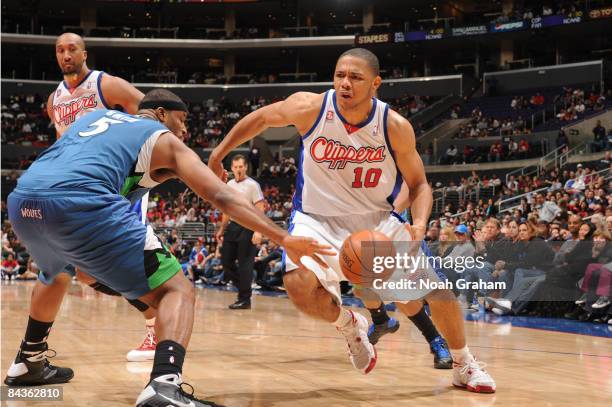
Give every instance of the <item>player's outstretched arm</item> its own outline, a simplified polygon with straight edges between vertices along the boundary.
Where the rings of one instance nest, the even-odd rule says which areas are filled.
[[[220,210],[245,227],[263,234],[279,244],[285,247],[288,256],[299,264],[301,256],[309,256],[323,266],[328,266],[315,254],[334,255],[329,246],[321,245],[312,239],[308,238],[290,236],[287,232],[276,225],[258,209],[240,194],[236,194],[234,189],[224,183],[202,162],[198,156],[173,134],[168,132],[161,135],[156,143],[151,160],[151,173],[153,178],[159,182],[163,182],[167,179],[177,177],[187,184],[196,194],[209,201]]]
[[[414,130],[408,121],[396,112],[390,111],[387,122],[389,133],[390,143],[395,155],[396,163],[408,188],[412,220],[411,232],[414,240],[422,240],[425,234],[427,225],[433,204],[432,192],[426,178],[424,166],[420,157],[416,149],[416,144]]]
[[[300,133],[306,132],[315,121],[320,109],[324,95],[305,92],[296,92],[283,101],[265,106],[249,114],[240,120],[230,131],[210,155],[208,165],[220,178],[223,172],[222,161],[233,149],[252,139],[267,129],[277,127],[283,127],[294,125]]]
[[[124,111],[130,114],[135,114],[139,110],[138,105],[143,98],[144,94],[127,81],[121,78],[112,75],[104,74],[101,81],[101,89],[105,100],[111,109],[118,105],[122,107]]]

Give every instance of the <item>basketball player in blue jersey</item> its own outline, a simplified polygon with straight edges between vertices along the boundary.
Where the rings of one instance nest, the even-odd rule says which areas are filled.
[[[302,150],[293,204],[294,210],[289,230],[293,236],[310,236],[339,250],[344,240],[352,233],[364,229],[382,232],[395,242],[422,241],[425,234],[433,199],[416,146],[414,131],[407,120],[374,97],[382,81],[377,57],[367,49],[355,48],[341,55],[335,67],[334,88],[322,94],[297,92],[283,101],[260,108],[239,121],[210,156],[209,165],[217,175],[223,174],[222,160],[230,151],[271,127],[295,126],[301,136]],[[337,254],[323,257],[330,266],[327,270],[307,258],[300,266],[287,257],[284,284],[290,299],[298,309],[310,316],[332,323],[347,340],[352,365],[364,374],[374,369],[377,357],[376,350],[367,338],[368,324],[366,317],[341,307],[339,282],[344,279]],[[422,299],[427,301],[437,327],[448,342],[453,360],[453,385],[476,392],[495,392],[495,382],[484,369],[484,364],[475,360],[467,347],[462,313],[458,302],[451,290],[430,290],[423,288],[402,292],[402,299],[393,300],[401,311],[410,316],[422,307]],[[403,182],[407,183],[413,224],[407,227],[393,210],[392,204]],[[439,281],[444,278],[427,265],[417,275],[424,280]]]
[[[75,120],[86,114],[99,109],[118,108],[130,114],[135,114],[144,95],[132,85],[123,79],[95,70],[90,70],[87,65],[87,52],[84,40],[79,35],[72,33],[64,33],[56,39],[55,49],[57,62],[65,80],[60,82],[54,92],[49,95],[47,106],[47,112],[55,127],[58,139],[64,133]],[[128,302],[142,313],[145,319],[146,335],[141,345],[129,351],[126,357],[128,361],[138,361],[149,360],[153,358],[157,340],[154,329],[155,321],[155,310],[136,299]],[[111,295],[120,295],[80,271],[76,270],[77,279],[98,291]],[[146,222],[148,194],[145,194],[140,201],[134,203],[133,210],[140,215],[142,222]],[[62,275],[57,278],[67,285],[71,282],[68,275]]]
[[[199,195],[249,229],[257,231],[284,246],[288,257],[300,265],[302,256],[311,256],[322,268],[328,265],[316,254],[333,255],[329,246],[319,245],[314,239],[291,236],[267,218],[249,202],[216,177],[182,141],[185,134],[186,105],[172,92],[157,88],[144,97],[136,116],[111,110],[98,110],[78,119],[53,146],[43,152],[18,181],[17,187],[8,197],[9,218],[16,234],[28,249],[42,271],[33,291],[29,319],[24,340],[5,380],[9,386],[34,385],[68,382],[73,376],[72,369],[53,366],[47,360],[47,338],[66,290],[54,280],[70,263],[128,299],[137,299],[157,309],[156,331],[160,341],[156,349],[150,381],[136,401],[137,407],[178,406],[202,407],[211,405],[185,392],[180,388],[182,367],[193,324],[195,294],[193,286],[182,273],[180,264],[155,235],[150,225],[143,224],[136,213],[131,211],[129,198],[136,199],[143,192],[171,178],[179,178]]]

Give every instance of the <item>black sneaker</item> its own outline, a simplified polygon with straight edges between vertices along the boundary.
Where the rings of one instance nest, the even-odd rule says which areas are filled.
[[[181,376],[177,374],[167,374],[154,379],[143,389],[136,402],[136,407],[222,407],[214,402],[201,400],[193,396],[193,387],[187,384],[182,382]],[[181,386],[183,383],[191,388],[192,392],[188,393],[183,390]]]
[[[370,324],[368,331],[368,339],[372,345],[376,345],[379,340],[383,336],[387,334],[394,333],[399,329],[400,325],[399,321],[392,317],[390,317],[388,321],[384,323],[380,324]]]
[[[23,341],[19,351],[15,360],[8,370],[4,383],[9,386],[33,386],[65,383],[69,381],[73,378],[74,374],[73,370],[69,368],[59,367],[50,364],[47,358],[48,346],[46,342],[38,344],[27,344]],[[54,355],[48,357],[55,357],[55,350]]]
[[[232,304],[227,308],[235,310],[238,309],[251,309],[251,303],[246,301],[238,301],[233,304]]]
[[[430,342],[430,349],[432,354],[434,354],[434,369],[453,369],[453,360],[451,355],[446,341],[440,336],[437,336],[434,340]]]

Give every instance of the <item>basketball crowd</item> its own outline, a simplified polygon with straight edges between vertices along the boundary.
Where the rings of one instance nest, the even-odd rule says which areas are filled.
[[[189,133],[186,143],[192,148],[214,148],[225,134],[245,115],[263,106],[280,100],[280,98],[253,97],[237,102],[224,98],[217,100],[210,99],[197,103],[189,104],[190,114],[187,121]],[[1,139],[2,145],[16,145],[30,147],[48,147],[55,139],[55,130],[50,123],[46,109],[46,101],[38,94],[17,95],[15,94],[3,99],[1,107]],[[433,102],[434,98],[422,96],[406,95],[390,100],[391,105],[406,117],[410,117],[429,105]],[[37,156],[37,152],[33,152],[29,155],[23,155],[19,158],[8,158],[3,161],[3,169],[27,169]],[[284,174],[281,168],[275,176]],[[274,173],[274,164],[268,169]],[[286,163],[278,162],[282,166]]]
[[[609,174],[612,158],[609,151],[602,160],[585,165],[579,164],[575,169],[553,170],[539,176],[510,176],[506,183],[496,177],[479,176],[477,172],[441,188],[460,193],[457,204],[447,204],[442,213],[431,221],[426,238],[432,254],[447,257],[483,255],[487,265],[481,270],[468,269],[459,274],[453,270],[443,270],[452,281],[462,278],[468,281],[504,281],[507,287],[505,291],[457,290],[457,294],[467,310],[475,310],[484,297],[488,309],[498,314],[529,315],[570,318],[585,321],[608,322],[612,313],[610,303],[612,292],[612,183]],[[148,218],[183,265],[185,272],[196,285],[225,285],[232,284],[224,279],[219,250],[214,238],[215,227],[222,220],[219,211],[186,189],[180,194],[152,194],[149,204]],[[2,201],[2,276],[6,279],[22,279],[35,278],[38,270],[6,220],[6,204]],[[254,288],[282,290],[281,248],[265,239],[257,242],[258,254],[254,268]],[[294,186],[285,191],[267,180],[262,183],[266,206],[266,215],[286,227],[292,209],[291,198]],[[195,223],[201,226],[200,238],[182,239],[183,226]],[[469,200],[475,188],[492,188],[495,192],[491,199]],[[524,196],[512,207],[501,211],[497,202],[520,195]],[[350,286],[344,285],[344,291],[350,295]]]

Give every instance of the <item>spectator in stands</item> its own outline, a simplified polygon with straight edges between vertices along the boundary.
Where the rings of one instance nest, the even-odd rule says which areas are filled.
[[[465,267],[464,276],[465,280],[469,282],[475,282],[479,281],[488,282],[493,280],[492,274],[495,270],[495,264],[505,256],[505,241],[501,232],[500,222],[495,217],[489,217],[485,223],[482,229],[474,232],[475,250],[475,256],[481,256],[485,259],[482,267],[475,266],[470,268]],[[479,291],[470,289],[466,289],[461,292],[466,297],[466,303],[472,310],[478,310],[478,302],[475,301],[475,295],[478,293],[484,296],[490,293],[487,291]]]
[[[503,152],[503,148],[500,142],[497,141],[491,145],[489,150],[488,159],[489,162],[498,162],[501,160]]]
[[[536,196],[536,200],[535,204],[533,208],[537,213],[540,221],[548,223],[552,222],[561,212],[561,208],[554,203],[554,202],[550,200],[546,200],[542,193],[538,193]]]
[[[189,269],[191,270],[190,275],[192,281],[197,282],[202,282],[202,278],[204,275],[206,262],[210,259],[206,248],[203,243],[204,238],[200,237],[192,249],[189,256]]]
[[[568,137],[567,136],[564,127],[561,127],[558,133],[558,135],[556,141],[556,146],[559,147],[563,146],[564,145],[569,145]]]
[[[544,105],[545,101],[545,97],[538,92],[533,96],[531,97],[530,102],[530,103],[532,107],[536,107]]]
[[[15,259],[13,254],[9,254],[7,258],[1,262],[1,269],[2,279],[7,280],[15,279],[19,273],[19,268],[20,268],[18,263]]]
[[[205,269],[203,281],[208,284],[219,285],[223,285],[224,277],[223,269],[221,253],[221,245],[218,245],[213,255],[207,256],[207,261],[205,265]]]
[[[270,241],[267,245],[262,245],[265,249],[265,251],[260,253],[256,259],[254,266],[256,273],[256,283],[264,289],[271,289],[282,284],[282,249],[274,242]]]
[[[38,278],[39,270],[35,262],[30,258],[29,258],[26,269],[23,273],[17,275],[15,279],[22,280],[37,280]]]
[[[260,153],[258,148],[254,147],[253,147],[249,153],[249,159],[251,166],[252,176],[256,177],[259,175],[260,157]]]
[[[610,303],[612,284],[612,248],[610,235],[606,232],[598,231],[593,234],[592,258],[593,263],[588,264],[584,277],[582,281],[581,288],[584,294],[575,303],[578,305],[584,305],[596,310],[608,307]]]
[[[592,144],[594,151],[602,151],[606,148],[607,144],[607,140],[606,129],[601,125],[601,121],[597,119],[596,125],[592,130],[594,138],[594,142]]]
[[[456,164],[457,162],[458,149],[455,145],[451,145],[447,148],[444,158],[443,156],[443,160],[442,164]]]
[[[487,302],[493,306],[493,312],[499,315],[505,315],[511,313],[518,315],[522,312],[537,292],[546,279],[546,270],[554,256],[553,252],[543,239],[536,237],[534,225],[530,222],[524,222],[519,227],[519,239],[517,255],[505,261],[508,272],[514,270],[511,289],[501,298],[496,299],[491,297],[487,297]],[[509,277],[511,273],[505,273],[504,277]],[[510,282],[510,278],[505,278],[504,281]]]
[[[530,151],[530,146],[528,142],[525,138],[521,138],[519,142],[519,156],[521,159],[525,159],[529,157]]]
[[[439,255],[440,241],[440,229],[438,225],[434,224],[428,228],[426,235],[425,240],[433,257]]]

